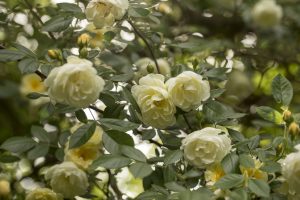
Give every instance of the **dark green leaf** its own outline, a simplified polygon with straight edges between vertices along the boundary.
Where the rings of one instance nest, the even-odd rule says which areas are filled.
[[[33,93],[29,93],[27,96],[26,94],[27,98],[32,99],[37,99],[41,97],[48,97],[48,95],[43,94],[34,92]]]
[[[274,123],[279,125],[283,123],[283,118],[281,114],[277,111],[270,107],[265,106],[261,106],[256,108],[256,112],[257,112],[259,116],[266,120]]]
[[[108,130],[110,131],[106,131],[107,135],[111,138],[117,143],[121,145],[134,146],[134,142],[132,138],[129,134],[123,132],[112,130]]]
[[[179,193],[179,200],[200,200],[198,199],[205,200],[209,200],[213,199],[213,193],[209,190],[205,188],[201,188],[195,191],[189,191],[189,190],[182,192]]]
[[[106,133],[104,133],[102,137],[103,141],[103,144],[105,148],[109,153],[114,154],[120,154],[120,145],[116,142]]]
[[[165,183],[166,188],[167,188],[172,191],[177,192],[182,192],[186,191],[186,188],[185,187],[181,185],[176,182],[172,181],[174,182],[171,182]]]
[[[222,161],[221,162],[222,167],[225,173],[232,173],[237,172],[238,169],[239,159],[238,155],[234,152],[231,153],[226,155]]]
[[[110,155],[102,155],[100,158],[93,162],[91,168],[94,169],[101,166],[102,167],[109,169],[116,169],[121,168],[127,166],[131,163],[131,159],[118,155],[112,155],[108,154]]]
[[[24,54],[32,58],[36,59],[36,55],[29,49],[20,44],[16,43],[12,43],[13,48],[14,47]]]
[[[44,143],[40,143],[42,144],[37,144],[34,148],[29,151],[27,155],[28,159],[34,160],[34,159],[45,156],[48,153],[49,149],[49,145]]]
[[[134,147],[122,145],[121,148],[121,150],[122,154],[137,161],[144,162],[148,161],[147,160],[146,156],[139,150],[134,148]]]
[[[262,180],[254,179],[250,179],[248,185],[249,188],[251,192],[253,192],[255,194],[260,197],[269,197],[270,193],[270,188],[267,182],[266,182]]]
[[[43,31],[54,32],[59,32],[64,30],[68,28],[71,23],[73,19],[74,18],[70,16],[64,17],[66,16],[57,16],[55,17],[54,17],[45,23],[42,29]]]
[[[248,155],[246,154],[241,154],[240,156],[239,154],[239,159],[240,165],[244,166],[242,167],[250,168],[254,168],[255,166],[254,160]]]
[[[82,12],[81,8],[77,5],[72,3],[58,3],[57,6],[62,9],[66,11],[77,13],[81,13]]]
[[[139,124],[133,123],[128,121],[116,119],[110,118],[102,118],[98,120],[100,121],[100,123],[104,126],[110,129],[120,131],[126,132],[127,131],[135,129],[139,127]]]
[[[49,133],[42,128],[43,127],[37,126],[32,126],[31,128],[31,132],[32,136],[37,138],[40,142],[48,143],[50,142]]]
[[[117,35],[112,31],[107,31],[106,33],[105,31],[104,38],[105,40],[109,42]]]
[[[164,160],[164,164],[167,165],[175,163],[181,159],[183,155],[183,152],[180,150],[176,150],[174,151],[170,151],[167,153],[166,154]]]
[[[33,138],[23,137],[12,137],[14,138],[10,138],[4,142],[1,146],[1,148],[14,153],[22,153],[34,147],[36,143],[31,139]]]
[[[37,60],[34,58],[26,58],[22,59],[18,64],[18,67],[23,74],[26,73],[33,73],[38,69],[39,65],[38,60]]]
[[[79,110],[75,112],[75,115],[78,120],[83,123],[87,123],[88,121],[87,117],[84,111],[83,110]]]
[[[21,159],[19,157],[11,155],[2,155],[4,154],[0,155],[0,162],[3,163],[11,163],[19,161]]]
[[[5,62],[16,61],[22,59],[25,55],[25,54],[19,51],[14,50],[0,49],[0,62]]]
[[[227,174],[224,176],[214,184],[214,186],[224,190],[228,189],[241,185],[243,183],[244,179],[243,175],[237,174]]]
[[[95,131],[96,127],[96,123],[95,122],[91,122],[93,123],[85,124],[80,127],[72,134],[71,135],[69,143],[69,147],[70,149],[78,147],[83,145],[84,144],[91,138]]]
[[[143,178],[151,174],[152,173],[152,169],[150,165],[146,163],[136,162],[138,163],[133,163],[133,164],[129,166],[129,169],[132,174],[135,178]]]

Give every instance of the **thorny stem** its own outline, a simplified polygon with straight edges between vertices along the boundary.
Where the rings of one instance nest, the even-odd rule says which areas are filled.
[[[134,31],[144,42],[149,50],[150,53],[152,58],[153,59],[158,73],[160,74],[160,70],[156,59],[152,48],[151,47],[149,43],[142,33],[137,29],[132,21],[128,20],[129,23],[132,27]]]

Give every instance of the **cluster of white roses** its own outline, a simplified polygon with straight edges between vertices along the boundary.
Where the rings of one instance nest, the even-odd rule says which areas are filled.
[[[203,80],[202,76],[191,71],[185,71],[180,74],[176,77],[170,78],[166,83],[164,82],[165,78],[163,75],[157,74],[149,74],[139,80],[139,85],[132,86],[132,92],[133,96],[137,102],[141,110],[142,117],[145,124],[157,128],[163,129],[174,124],[176,121],[175,115],[176,111],[176,106],[181,109],[185,111],[189,111],[196,108],[200,106],[203,101],[207,100],[210,96],[210,88],[208,80]]]

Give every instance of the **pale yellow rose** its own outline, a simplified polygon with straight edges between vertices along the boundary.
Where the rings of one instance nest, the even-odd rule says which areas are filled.
[[[77,148],[69,149],[68,146],[65,148],[65,155],[64,160],[66,161],[70,161],[77,165],[80,168],[86,170],[93,162],[95,160],[99,157],[100,153],[99,148],[99,146],[86,143],[86,144],[83,145]]]
[[[46,172],[45,179],[50,181],[50,185],[54,192],[62,194],[65,198],[74,198],[74,197],[79,195],[83,195],[87,192],[89,184],[87,174],[82,170],[77,167],[74,163],[70,162],[64,162],[60,164],[58,164],[53,166]]]
[[[204,80],[203,80],[202,76],[191,71],[185,71],[180,74],[176,77],[169,79],[166,83],[170,96],[175,105],[185,111],[189,111],[192,109],[199,107],[203,101],[207,100],[210,96],[210,86],[208,81]]]
[[[155,63],[152,59],[145,57],[147,58],[142,58],[138,60],[134,63],[137,68],[137,74],[136,72],[137,79],[138,79],[149,74],[149,69],[150,67],[153,72],[154,73],[158,73],[157,70]],[[163,58],[160,58],[156,60],[159,67],[160,73],[161,74],[167,77],[171,76],[171,69],[170,65],[167,60]]]
[[[129,5],[128,0],[93,0],[88,3],[85,12],[87,20],[93,22],[96,28],[101,28],[107,26],[112,26],[116,20],[120,20],[125,14],[127,10]]]
[[[56,68],[51,71],[48,77],[45,81],[45,84],[48,88],[48,93],[51,99],[57,102],[67,104],[76,107],[82,108],[87,107],[98,99],[100,93],[103,89],[105,84],[104,80],[99,76],[98,76],[95,68],[93,68],[93,64],[88,60],[79,58],[75,56],[69,56],[67,60],[67,64]]]
[[[5,197],[9,195],[11,191],[10,186],[10,182],[9,182],[6,180],[0,180],[0,197]]]
[[[182,142],[182,147],[184,151],[184,157],[190,164],[195,166],[199,168],[205,168],[211,166],[211,165],[220,163],[225,156],[230,152],[231,148],[231,141],[227,134],[222,133],[221,129],[212,128],[208,127],[203,129],[193,132],[186,137]]]
[[[204,176],[205,174],[205,179],[206,183],[208,186],[212,186],[225,175],[225,173],[220,163],[213,165],[208,167],[207,170],[206,169]]]
[[[282,174],[288,184],[290,194],[300,194],[299,190],[300,186],[300,145],[298,145],[295,147],[297,150],[297,152],[292,153],[288,154],[284,160],[282,162]]]
[[[266,182],[268,181],[268,174],[265,172],[259,169],[262,167],[263,163],[258,159],[254,157],[253,159],[255,164],[254,168],[246,168],[242,166],[240,166],[240,169],[242,173],[245,177],[248,177],[262,180]]]
[[[261,27],[265,28],[269,28],[275,26],[280,23],[281,20],[283,15],[282,7],[280,5],[276,4],[276,1],[274,0],[261,0],[255,4],[252,10],[252,17],[255,24]]]
[[[149,74],[139,80],[139,85],[133,86],[131,91],[141,110],[143,121],[146,125],[153,126],[153,127],[163,129],[174,124],[176,120],[174,115],[176,111],[176,109],[173,103],[170,98],[165,86],[164,81],[164,76],[159,74]]]
[[[30,192],[26,195],[26,199],[24,200],[63,200],[63,198],[61,194],[58,194],[47,188],[38,188]]]
[[[134,199],[135,198],[141,193],[144,191],[143,184],[143,180],[138,178],[134,178],[133,176],[128,169],[129,168],[123,168],[120,173],[119,173],[116,175],[117,185],[121,192],[125,194],[129,197]]]

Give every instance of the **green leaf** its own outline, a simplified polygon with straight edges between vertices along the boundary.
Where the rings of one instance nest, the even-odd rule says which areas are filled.
[[[110,78],[110,80],[117,82],[127,82],[131,80],[133,78],[134,74],[129,72],[130,73],[123,74],[115,75]]]
[[[42,143],[44,144],[37,144],[34,148],[29,151],[27,155],[28,159],[34,160],[34,159],[45,156],[48,152],[49,150],[49,146],[50,145],[46,144]]]
[[[137,161],[144,162],[148,161],[147,160],[146,156],[139,150],[134,148],[134,147],[122,145],[121,148],[121,150],[122,154]]]
[[[109,154],[107,155],[102,155],[100,158],[93,162],[91,168],[94,169],[100,166],[109,169],[116,169],[121,168],[127,166],[131,163],[131,159],[118,155],[113,155]]]
[[[75,112],[75,115],[78,120],[83,123],[87,123],[88,121],[87,117],[84,111],[83,110],[79,110]]]
[[[29,49],[20,44],[16,43],[12,43],[13,48],[14,47],[24,54],[32,58],[36,59],[36,57],[35,53],[34,53]]]
[[[256,108],[256,112],[257,112],[259,116],[266,120],[274,123],[279,125],[283,124],[284,120],[283,122],[283,118],[282,116],[279,112],[274,109],[270,107],[265,106],[261,106]]]
[[[127,131],[135,129],[139,127],[139,124],[133,123],[128,121],[116,119],[110,118],[102,118],[98,120],[100,121],[100,123],[104,126],[110,129],[120,131],[126,132]]]
[[[151,174],[153,170],[152,169],[150,165],[146,163],[136,162],[138,163],[133,163],[133,164],[129,166],[129,169],[132,174],[135,178],[143,178]]]
[[[32,99],[37,99],[41,97],[47,97],[49,96],[44,94],[33,92],[31,93],[30,93],[27,95],[26,96],[27,98]]]
[[[107,133],[103,133],[103,134],[102,138],[104,147],[109,153],[114,154],[121,154],[120,151],[120,145],[111,138]]]
[[[237,131],[236,130],[227,128],[229,134],[233,140],[234,141],[239,142],[245,140],[245,139],[244,135]]]
[[[48,143],[50,142],[49,133],[42,128],[43,127],[37,126],[32,126],[31,128],[31,132],[32,136],[37,138],[40,142]]]
[[[95,122],[91,122],[93,123],[85,124],[80,127],[72,134],[71,135],[69,143],[69,147],[70,149],[78,147],[83,145],[84,144],[91,138],[95,131],[96,127],[96,123]]]
[[[170,151],[166,153],[164,160],[164,164],[167,165],[175,163],[181,159],[183,155],[183,152],[180,150],[176,150],[174,151]]]
[[[134,142],[132,138],[129,134],[123,132],[112,130],[108,130],[110,131],[106,131],[107,135],[111,138],[117,143],[121,145],[134,146]]]
[[[227,174],[224,176],[214,184],[214,186],[224,190],[232,188],[238,186],[242,184],[244,180],[244,177],[242,175],[238,174]]]
[[[254,160],[248,155],[246,154],[241,154],[240,156],[239,154],[239,159],[240,165],[244,166],[242,167],[250,168],[254,168],[255,166]]]
[[[280,74],[279,74],[273,79],[272,84],[272,92],[274,99],[278,102],[276,103],[280,103],[285,106],[289,106],[290,103],[293,97],[293,88],[290,82],[285,77]]]
[[[265,163],[264,164],[260,169],[261,169],[261,170],[269,173],[273,173],[280,172],[281,170],[281,165],[277,162],[270,161]]]
[[[166,188],[172,191],[177,192],[183,192],[187,190],[184,186],[181,185],[174,181],[172,182],[165,183]]]
[[[270,193],[270,188],[267,182],[263,181],[264,180],[250,179],[248,185],[249,188],[251,192],[252,192],[258,196],[261,197],[269,197]]]
[[[232,173],[237,172],[238,169],[239,159],[238,155],[234,152],[231,153],[226,155],[222,161],[221,162],[222,167],[225,173]]]
[[[200,200],[198,199],[205,200],[209,200],[213,199],[213,193],[209,190],[205,188],[199,188],[198,190],[194,191],[189,191],[189,190],[182,192],[179,193],[179,200]]]
[[[60,32],[68,28],[71,23],[73,19],[73,17],[71,16],[57,16],[50,19],[50,20],[45,23],[42,29],[43,31],[52,32]]]
[[[248,198],[247,191],[244,189],[238,189],[233,191],[228,195],[230,196],[230,200],[248,200]]]
[[[21,72],[21,73],[25,74],[26,73],[33,73],[38,69],[39,65],[38,60],[34,58],[26,58],[22,59],[18,64],[18,67]]]
[[[104,39],[109,42],[117,35],[112,31],[108,31],[104,33]]]
[[[2,154],[1,156],[0,154],[0,163],[11,163],[19,161],[21,159],[19,157],[11,155],[6,155]]]
[[[14,50],[0,49],[0,62],[5,62],[16,61],[21,59],[25,56],[24,53],[23,53],[19,51]]]
[[[145,17],[149,15],[150,13],[151,12],[147,9],[139,7],[135,7],[137,8],[130,8],[128,12],[130,16],[135,17]]]
[[[81,8],[77,5],[72,3],[58,3],[57,6],[62,9],[69,12],[80,13],[82,12]]]
[[[14,138],[10,138],[4,142],[1,146],[1,148],[14,153],[22,153],[34,147],[36,143],[31,139],[33,138],[23,137],[12,137]]]
[[[222,67],[220,68],[214,68],[206,72],[205,75],[206,76],[210,78],[216,79],[219,80],[226,80],[226,71],[228,71],[228,68],[224,68]]]

